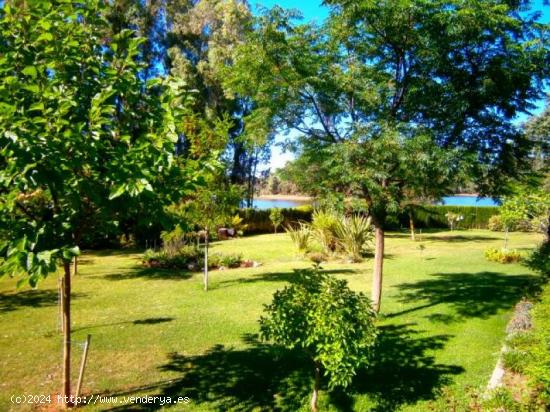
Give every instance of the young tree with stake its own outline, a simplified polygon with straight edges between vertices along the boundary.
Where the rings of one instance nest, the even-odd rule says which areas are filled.
[[[181,121],[190,110],[191,95],[177,82],[155,80],[145,84],[140,76],[141,66],[134,62],[141,40],[126,30],[110,38],[104,38],[106,3],[100,0],[80,2],[26,2],[24,7],[10,7],[11,2],[5,2],[0,13],[0,57],[0,209],[3,239],[0,245],[0,275],[23,275],[18,284],[36,287],[38,282],[61,265],[63,269],[63,386],[61,393],[67,401],[71,395],[70,368],[71,344],[71,260],[78,255],[81,236],[90,223],[117,225],[132,204],[145,201],[162,213],[163,207],[193,188],[200,171],[172,155]]]
[[[347,287],[347,283],[321,271],[317,267],[313,270],[309,269],[296,271],[296,278],[292,284],[274,294],[272,303],[265,307],[265,315],[259,320],[262,337],[267,340],[271,340],[289,349],[299,349],[304,351],[313,361],[314,383],[310,405],[313,412],[318,410],[317,405],[322,376],[327,377],[329,388],[349,386],[359,367],[368,365],[369,360],[377,335],[374,323],[375,314],[367,297],[352,291]]]

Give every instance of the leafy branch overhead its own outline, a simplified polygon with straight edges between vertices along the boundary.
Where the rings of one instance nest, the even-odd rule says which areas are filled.
[[[31,285],[54,269],[57,258],[70,260],[85,233],[98,225],[115,227],[144,200],[161,215],[165,206],[177,200],[200,183],[203,166],[209,162],[208,157],[186,159],[175,157],[174,146],[185,125],[195,119],[192,108],[196,93],[180,80],[170,78],[142,81],[143,64],[136,58],[143,40],[127,29],[107,38],[108,24],[102,16],[106,13],[104,1],[92,1],[80,6],[64,2],[33,3],[32,7],[17,10],[6,3],[0,23],[3,39],[0,48],[0,144],[0,192],[1,226],[10,240],[2,248],[5,271],[12,275],[18,270],[30,274]],[[204,127],[196,121],[195,134],[203,133]]]

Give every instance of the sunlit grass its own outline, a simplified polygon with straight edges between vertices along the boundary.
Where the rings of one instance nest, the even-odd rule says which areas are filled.
[[[213,244],[213,251],[236,253],[262,263],[261,267],[210,272],[209,292],[202,291],[202,274],[144,269],[141,265],[139,252],[85,252],[73,283],[73,329],[75,382],[81,349],[79,345],[91,333],[92,341],[84,385],[84,393],[170,394],[192,397],[191,405],[173,407],[174,410],[258,410],[306,408],[310,386],[308,365],[296,354],[277,352],[256,342],[249,336],[258,332],[257,320],[275,290],[282,287],[292,276],[292,269],[310,266],[294,249],[289,237],[284,234],[247,237]],[[389,233],[387,241],[383,300],[379,324],[383,330],[372,370],[360,373],[348,394],[323,392],[320,405],[323,410],[367,410],[371,407],[423,410],[441,385],[483,385],[490,376],[512,307],[521,297],[534,275],[520,264],[503,265],[486,261],[482,253],[489,247],[502,247],[502,234],[478,230],[424,233],[420,242],[412,242],[405,233]],[[57,276],[52,276],[40,284],[37,291],[15,290],[15,279],[0,279],[0,410],[26,410],[10,403],[11,394],[49,394],[59,392],[61,351],[61,336],[58,331]],[[333,261],[323,264],[324,268],[347,280],[353,289],[369,293],[371,282],[371,259],[358,264]],[[542,238],[534,234],[512,233],[509,246],[523,251],[532,247]],[[109,409],[114,405],[104,405],[93,409]]]

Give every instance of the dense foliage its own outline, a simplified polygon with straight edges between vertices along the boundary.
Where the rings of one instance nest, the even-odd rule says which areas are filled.
[[[134,60],[142,40],[129,31],[123,31],[109,39],[104,38],[106,23],[102,17],[104,3],[92,1],[84,4],[31,2],[28,8],[15,9],[5,4],[0,22],[2,33],[0,68],[0,141],[2,149],[0,156],[1,223],[8,242],[1,249],[5,259],[3,272],[13,274],[18,268],[31,274],[28,278],[32,285],[49,271],[57,256],[64,258],[81,243],[84,236],[98,226],[115,228],[133,215],[146,202],[150,211],[156,213],[156,219],[162,219],[164,207],[195,187],[200,171],[197,163],[174,156],[174,146],[183,121],[192,117],[190,106],[194,96],[184,85],[173,80],[152,80],[144,84],[140,77],[141,66]]]

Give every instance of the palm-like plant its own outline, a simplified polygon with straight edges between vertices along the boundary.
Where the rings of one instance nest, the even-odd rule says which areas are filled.
[[[366,218],[360,215],[354,215],[349,217],[344,217],[339,220],[336,226],[335,231],[338,241],[339,246],[349,257],[352,261],[357,262],[362,260],[363,253],[368,242],[372,240],[373,236],[373,230],[370,217]]]
[[[336,249],[338,245],[336,229],[340,221],[343,217],[333,210],[320,210],[318,209],[313,212],[311,227],[314,235],[321,245],[326,254],[332,254]]]

